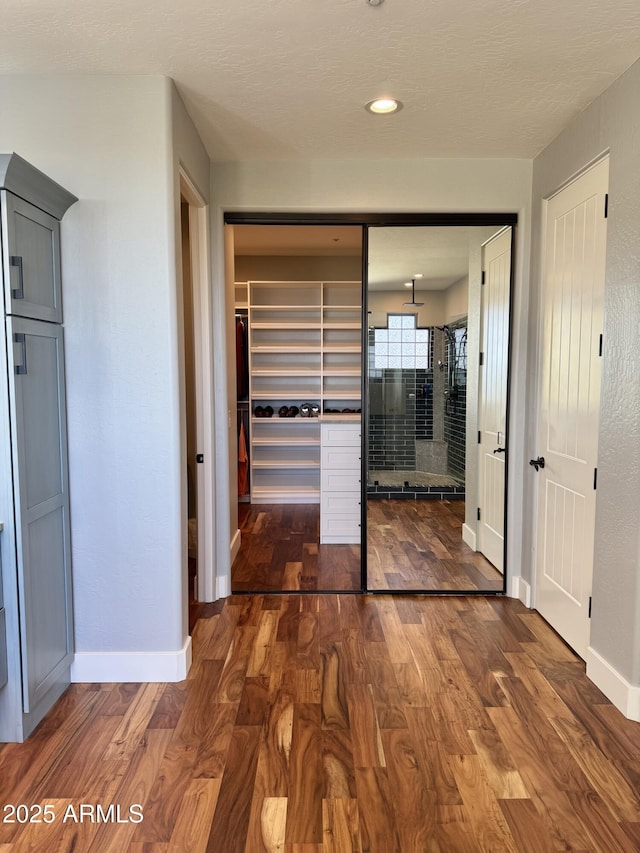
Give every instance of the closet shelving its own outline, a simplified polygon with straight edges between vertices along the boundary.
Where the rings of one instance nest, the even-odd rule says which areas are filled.
[[[246,286],[249,321],[250,399],[252,414],[257,406],[274,408],[273,418],[250,417],[251,502],[320,502],[320,431],[318,418],[279,418],[278,411],[283,405],[300,407],[302,403],[318,404],[321,411],[360,408],[361,346],[361,282],[330,282],[304,281],[294,282],[252,281]]]

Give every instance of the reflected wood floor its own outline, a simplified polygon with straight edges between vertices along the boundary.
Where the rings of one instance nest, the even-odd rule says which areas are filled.
[[[482,554],[474,552],[463,542],[464,501],[445,501],[385,500],[375,499],[368,502],[368,570],[369,588],[374,590],[477,591],[500,591],[503,585],[502,576]],[[360,547],[352,545],[319,545],[319,506],[310,504],[274,505],[239,504],[241,546],[232,568],[232,588],[234,592],[312,590],[354,591],[360,589]]]
[[[462,539],[465,505],[465,501],[427,500],[395,500],[377,499],[368,501],[367,514],[368,555],[367,559],[368,587],[373,590],[482,591],[500,591],[503,587],[503,577],[483,555],[472,550]]]
[[[193,632],[194,662],[187,681],[176,684],[74,684],[27,743],[0,748],[0,803],[48,804],[56,815],[54,823],[0,824],[0,852],[74,853],[351,853],[411,853],[599,851],[626,853],[640,849],[640,724],[625,720],[585,676],[583,664],[536,614],[510,598],[295,595],[233,597],[210,607]],[[67,806],[120,804],[122,823],[62,822]],[[143,806],[144,821],[137,824],[125,821],[134,802]]]
[[[231,570],[231,587],[234,592],[252,591],[271,592],[298,590],[312,590],[355,591],[361,589],[360,545],[319,545],[320,508],[318,504],[239,504],[239,524],[241,532],[241,546]]]

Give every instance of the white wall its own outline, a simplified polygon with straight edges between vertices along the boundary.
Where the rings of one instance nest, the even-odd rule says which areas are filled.
[[[403,305],[404,300],[411,300],[411,291],[407,288],[407,292],[370,290],[368,296],[369,324],[378,327],[387,327],[388,313],[399,313],[410,312],[418,315],[418,326],[444,325],[446,291],[417,291],[416,300],[425,304],[414,309]]]
[[[640,255],[637,248],[640,226],[640,63],[636,63],[587,109],[535,160],[533,175],[533,244],[540,246],[541,236],[542,199],[608,149],[610,155],[609,204],[604,316],[604,339],[599,446],[595,557],[589,674],[601,673],[603,690],[607,672],[634,699],[636,719],[640,719],[640,528],[640,340]],[[534,364],[540,273],[540,253],[532,253],[531,356]],[[532,456],[536,454],[535,418],[532,413],[526,442]],[[535,412],[535,376],[529,386],[531,413]],[[527,491],[527,514],[533,511],[534,492]],[[527,579],[533,575],[533,563],[528,559],[525,568]],[[527,551],[532,551],[533,543],[529,538]]]
[[[362,260],[359,256],[318,256],[312,257],[290,256],[235,256],[235,281],[265,280],[270,281],[284,280],[293,281],[360,281],[362,274]]]
[[[17,76],[0,78],[0,150],[16,152],[80,197],[62,221],[63,289],[66,346],[73,573],[77,658],[73,677],[94,680],[169,677],[186,664],[183,602],[180,467],[180,433],[175,236],[176,203],[171,129],[173,102],[171,81],[160,77]],[[201,162],[199,179],[205,193],[207,188],[206,170]]]
[[[214,290],[224,288],[224,267],[223,212],[237,210],[315,212],[516,212],[519,218],[516,270],[515,331],[517,345],[512,367],[512,405],[510,477],[515,484],[509,491],[508,521],[510,533],[507,571],[513,576],[519,576],[522,557],[520,549],[522,521],[521,489],[514,486],[524,475],[524,390],[526,376],[527,304],[524,271],[529,265],[529,223],[531,188],[531,162],[523,160],[459,160],[434,159],[430,160],[379,160],[248,163],[213,163],[211,172],[212,226]],[[218,303],[225,316],[214,316],[218,336],[228,331],[226,353],[227,400],[218,401],[218,421],[227,415],[228,403],[235,399],[233,339],[230,323],[233,309],[232,285],[228,281],[225,296]],[[217,436],[226,443],[226,451],[219,450],[229,470],[235,471],[235,431],[227,430]],[[219,482],[220,496],[225,490],[232,508],[234,502],[234,487],[228,476]],[[231,537],[237,533],[230,508]],[[221,562],[218,570],[228,573],[230,568]],[[221,373],[225,370],[222,358],[219,367]]]
[[[444,291],[445,298],[444,313],[444,322],[448,324],[468,315],[469,301],[469,276],[465,276],[450,286]]]

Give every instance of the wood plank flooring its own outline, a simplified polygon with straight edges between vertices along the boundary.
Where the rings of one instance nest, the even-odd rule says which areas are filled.
[[[472,551],[462,538],[465,507],[464,501],[428,500],[395,500],[378,499],[367,502],[367,558],[368,588],[372,590],[437,591],[502,591],[504,578],[481,553]]]
[[[194,663],[186,681],[176,684],[74,684],[27,743],[0,748],[0,805],[48,806],[53,822],[7,822],[11,811],[1,810],[0,853],[170,853],[351,853],[418,853],[587,852],[626,853],[640,849],[640,724],[625,720],[585,676],[584,665],[536,614],[508,598],[304,595],[232,597],[209,607],[194,629]],[[109,821],[90,819],[87,807],[100,805],[105,814],[115,804]]]
[[[241,533],[241,546],[231,571],[233,592],[253,591],[270,592],[306,590],[356,591],[361,588],[360,545],[319,545],[319,506],[315,504],[239,504],[239,522]]]
[[[473,552],[463,541],[464,501],[375,500],[368,502],[368,568],[369,588],[374,590],[429,591],[500,591],[503,587],[503,576],[479,553]],[[239,504],[241,548],[232,568],[232,588],[234,592],[323,591],[355,591],[360,589],[360,547],[352,545],[319,545],[319,505],[261,505]]]

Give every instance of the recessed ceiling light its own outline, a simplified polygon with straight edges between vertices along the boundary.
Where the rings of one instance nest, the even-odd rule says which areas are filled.
[[[365,105],[365,109],[370,112],[376,114],[390,114],[399,111],[402,107],[402,103],[396,99],[390,98],[380,98],[369,102]]]
[[[412,286],[412,282],[410,280],[409,282],[405,282],[404,285],[406,287],[410,287]]]
[[[422,278],[423,276],[423,274],[421,273],[417,273],[412,277],[417,278]]]

